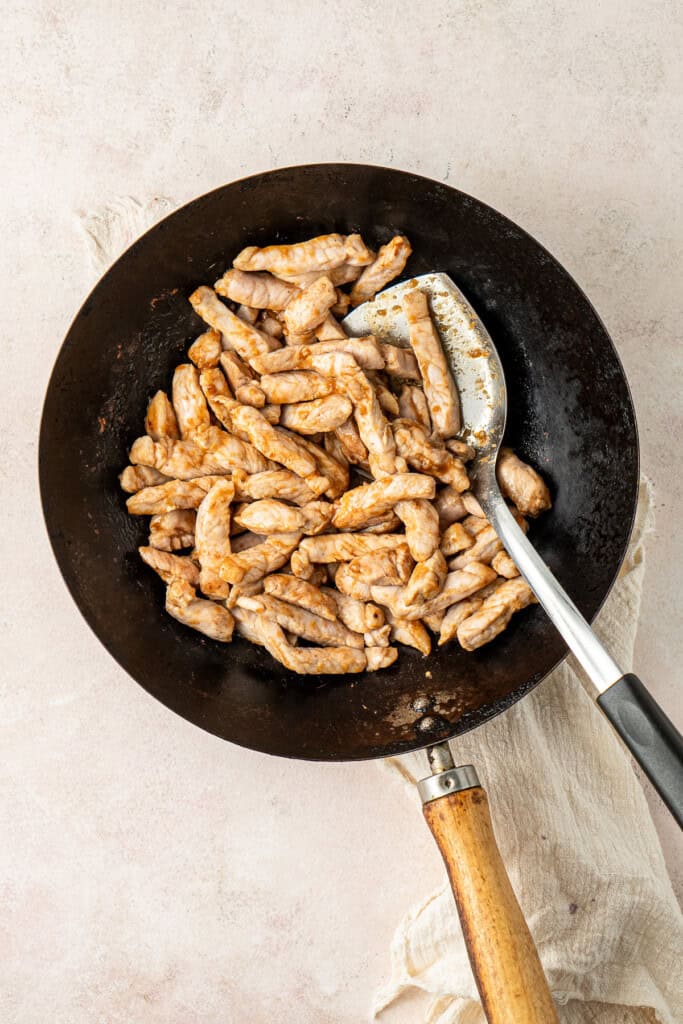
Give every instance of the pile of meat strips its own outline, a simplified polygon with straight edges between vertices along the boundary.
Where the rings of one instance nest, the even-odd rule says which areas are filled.
[[[245,248],[214,287],[198,287],[189,300],[208,328],[188,348],[189,361],[175,368],[170,398],[161,390],[149,401],[144,434],[131,445],[130,463],[120,477],[130,514],[151,516],[149,542],[139,555],[166,583],[166,609],[176,620],[219,641],[230,642],[234,631],[266,649],[292,672],[305,674],[352,673],[386,667],[397,659],[397,642],[430,654],[433,633],[441,646],[455,638],[465,650],[474,650],[500,634],[514,613],[535,599],[469,489],[467,462],[475,453],[462,439],[458,397],[426,299],[416,286],[403,299],[412,348],[347,336],[340,321],[349,308],[370,299],[403,271],[412,247],[399,235],[373,253],[359,235],[330,234],[297,244]],[[520,525],[550,506],[549,492],[538,474],[506,449],[499,460],[499,481]]]

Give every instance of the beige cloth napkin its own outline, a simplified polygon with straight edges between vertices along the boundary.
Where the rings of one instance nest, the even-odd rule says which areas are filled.
[[[459,763],[473,762],[489,794],[498,842],[512,882],[536,942],[564,1024],[682,1024],[683,994],[680,983],[683,948],[683,926],[644,797],[629,757],[584,689],[577,668],[568,661],[524,700],[491,723],[457,740],[454,746]],[[397,931],[391,949],[392,976],[375,998],[374,1017],[409,990],[422,990],[430,999],[422,1024],[485,1024],[450,891],[446,884],[406,914]],[[643,539],[650,525],[651,503],[648,484],[642,483],[638,519],[625,569],[599,616],[598,631],[623,667],[631,666],[643,578]],[[173,199],[122,197],[97,210],[78,214],[95,272],[101,273],[145,230],[175,207]],[[384,764],[404,776],[411,799],[417,799],[414,781],[427,773],[424,754],[419,752]]]
[[[531,694],[497,719],[453,742],[457,763],[474,763],[489,796],[497,839],[514,888],[538,948],[563,1024],[680,1024],[683,1020],[683,924],[665,867],[658,839],[631,759],[590,697],[590,685],[570,658]],[[420,1024],[485,1024],[450,889],[446,884],[408,912],[397,929],[391,948],[391,977],[375,998],[375,1018],[408,991],[420,990],[430,998]],[[596,630],[624,670],[631,666],[644,573],[643,542],[651,523],[650,485],[642,481],[637,522],[625,567],[597,620]],[[428,773],[423,752],[385,761],[386,767],[404,776],[409,797],[418,800],[414,782]]]
[[[131,244],[156,222],[169,214],[176,208],[177,204],[172,198],[164,196],[154,196],[144,201],[132,196],[115,197],[107,204],[92,210],[77,212],[77,223],[85,238],[88,252],[93,269],[99,274],[103,273]]]

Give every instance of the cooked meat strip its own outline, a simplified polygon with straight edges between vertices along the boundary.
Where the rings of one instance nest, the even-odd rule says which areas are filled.
[[[405,526],[406,539],[415,562],[423,562],[430,558],[439,547],[440,535],[438,513],[430,501],[421,500],[402,501],[396,504],[395,511]]]
[[[273,574],[266,577],[263,582],[265,592],[272,596],[301,607],[325,619],[332,621],[337,618],[337,609],[334,600],[320,590],[320,586],[288,574]]]
[[[180,556],[148,546],[142,546],[138,548],[141,559],[156,572],[167,585],[174,579],[182,579],[194,586],[199,586],[199,570],[197,564],[187,556]]]
[[[393,476],[387,477],[369,484],[365,484],[348,491],[338,500],[333,520],[335,527],[341,530],[356,530],[393,509],[397,502],[420,498],[425,499],[433,498],[435,493],[435,484],[432,477],[411,473],[398,473]]]
[[[455,488],[450,485],[444,487],[438,488],[434,502],[439,518],[439,524],[441,531],[445,530],[454,522],[464,519],[467,514],[467,510],[460,494]]]
[[[341,447],[343,454],[349,462],[356,465],[367,466],[369,472],[368,455],[368,451],[361,439],[354,419],[351,417],[335,429],[335,436]]]
[[[267,273],[249,273],[236,269],[230,269],[215,283],[214,288],[218,294],[232,301],[258,309],[277,311],[284,310],[291,301],[299,292],[299,288]]]
[[[365,265],[371,261],[371,255],[357,235],[343,236],[339,234],[329,234],[316,237],[300,243],[285,245],[273,245],[262,248],[251,246],[243,249],[233,261],[233,266],[244,271],[268,271],[280,277],[299,275],[314,271],[323,272],[336,268],[347,262],[357,265]]]
[[[466,491],[462,493],[462,502],[469,515],[473,515],[481,518],[485,518],[484,513],[478,500],[474,494],[470,491]]]
[[[461,427],[460,402],[455,383],[444,352],[438,332],[433,322],[426,295],[417,289],[406,292],[403,298],[403,309],[408,323],[411,346],[416,356],[429,409],[433,432],[436,436],[444,439],[454,437]]]
[[[340,565],[335,575],[335,585],[339,591],[362,601],[370,601],[372,596],[371,585],[401,585],[407,583],[414,563],[405,544],[400,544],[391,550],[379,551],[360,556]]]
[[[236,584],[254,582],[279,569],[285,564],[301,539],[301,533],[282,533],[268,537],[264,542],[237,553],[233,553],[224,560],[220,570],[220,577],[231,584]]]
[[[391,640],[416,649],[426,656],[431,653],[432,644],[431,639],[424,625],[419,619],[409,620],[396,618],[388,609],[387,616],[391,629]]]
[[[326,396],[309,401],[283,405],[280,422],[285,427],[293,431],[306,435],[332,431],[342,424],[351,416],[353,410],[352,401],[340,394],[331,394]]]
[[[406,605],[419,605],[438,595],[444,586],[448,571],[445,559],[441,551],[437,548],[427,560],[416,564],[406,585],[403,596],[403,600]]]
[[[456,637],[458,628],[461,623],[480,609],[484,600],[480,595],[475,596],[462,600],[452,605],[444,614],[440,627],[438,645],[442,646]]]
[[[243,608],[237,607],[233,609],[238,632],[248,638],[251,642],[263,645],[274,658],[282,663],[286,668],[299,674],[341,674],[364,671],[368,663],[365,651],[354,647],[298,648],[289,644],[285,633],[278,624]]]
[[[214,475],[210,475],[189,480],[171,480],[165,484],[144,488],[129,498],[126,503],[129,514],[136,515],[159,515],[178,509],[196,509],[199,505],[207,492],[219,477]]]
[[[246,361],[279,347],[279,342],[271,336],[265,334],[240,318],[227,307],[210,288],[201,285],[190,297],[190,301],[196,313],[211,327],[220,332],[223,348],[233,349]]]
[[[238,470],[233,471],[232,478],[236,488],[236,495],[239,500],[256,500],[268,498],[274,498],[301,506],[313,501],[329,487],[327,477],[312,475],[304,479],[289,470],[281,469],[267,471],[250,475]]]
[[[396,533],[401,527],[401,521],[394,511],[392,510],[384,514],[371,520],[362,528],[361,532],[365,534],[374,534],[379,535],[389,533]],[[405,541],[408,542],[407,536]]]
[[[455,438],[450,438],[445,441],[445,447],[464,462],[471,461],[475,456],[476,452],[473,446]]]
[[[310,535],[319,533],[326,528],[332,516],[333,508],[328,502],[314,501],[300,507],[293,507],[275,499],[263,499],[239,506],[235,512],[234,519],[237,524],[253,532],[268,535],[275,533],[291,533],[298,532]]]
[[[499,455],[496,470],[497,477],[501,490],[515,505],[521,513],[535,517],[552,506],[548,488],[538,473],[520,459],[508,448],[502,448]]]
[[[392,421],[391,428],[393,432],[398,453],[416,470],[432,475],[444,483],[452,485],[459,491],[468,490],[470,483],[464,463],[444,447],[441,447],[429,438],[424,428],[416,422],[399,418]]]
[[[326,271],[312,271],[306,273],[282,276],[289,283],[295,284],[300,288],[305,288],[322,276],[328,277],[334,286],[346,285],[358,279],[363,270],[362,266],[353,265],[348,261],[339,266]],[[374,253],[367,249],[370,260],[374,259]]]
[[[491,567],[501,576],[507,579],[512,579],[520,575],[519,570],[514,562],[504,550],[498,552],[491,561]]]
[[[249,531],[244,532],[236,535],[231,535],[231,553],[235,554],[263,543],[268,539],[265,535],[256,534]]]
[[[388,667],[396,661],[398,656],[398,652],[396,648],[388,647],[366,647],[365,650],[367,671],[376,671]]]
[[[169,478],[152,467],[139,465],[129,465],[119,476],[120,487],[127,493],[132,494],[146,487],[154,486],[167,482]]]
[[[374,337],[366,338],[349,338],[318,342],[312,345],[291,346],[254,358],[251,362],[252,368],[262,375],[295,370],[316,369],[314,357],[341,352],[346,353],[354,358],[358,366],[365,369],[384,369],[385,359]]]
[[[414,353],[409,349],[382,342],[379,346],[380,353],[384,361],[385,372],[394,378],[416,381],[420,379],[418,364]]]
[[[227,414],[231,425],[244,432],[253,446],[268,458],[281,464],[291,471],[304,478],[316,473],[316,462],[300,442],[280,429],[269,424],[259,411],[251,407],[235,404],[229,407]]]
[[[351,631],[336,619],[328,620],[303,608],[267,594],[261,594],[238,599],[237,605],[257,613],[272,621],[276,621],[282,628],[317,645],[337,647],[341,646],[362,648],[364,644],[363,636]]]
[[[393,279],[402,272],[412,251],[409,241],[403,236],[397,235],[390,242],[380,248],[376,258],[363,272],[354,285],[351,292],[351,302],[354,307],[371,299]]]
[[[454,570],[462,569],[471,562],[477,562],[485,564],[489,564],[497,553],[502,550],[502,543],[492,526],[487,524],[477,535],[474,544],[449,562],[449,569]]]
[[[365,633],[382,627],[385,621],[385,611],[371,602],[362,602],[331,588],[321,587],[321,593],[332,600],[336,606],[338,616],[341,622],[354,632]]]
[[[181,436],[185,440],[193,440],[211,426],[211,418],[205,395],[200,386],[199,370],[193,365],[188,363],[177,366],[174,372],[172,390],[172,400]]]
[[[373,586],[372,590],[373,600],[377,603],[386,605],[397,618],[412,619],[421,618],[443,610],[455,603],[468,597],[496,579],[496,574],[490,567],[476,563],[471,563],[461,570],[449,572],[440,593],[435,597],[417,606],[406,605],[403,599],[404,587]]]
[[[378,371],[365,371],[367,376],[375,391],[380,407],[387,417],[394,418],[399,415],[399,407],[397,398],[389,389],[381,378]]]
[[[198,337],[188,350],[188,356],[200,371],[217,367],[223,348],[220,333],[213,329],[209,329]]]
[[[474,539],[469,531],[465,528],[461,522],[453,522],[443,532],[440,545],[442,553],[447,557],[453,556],[473,546]]]
[[[233,616],[224,606],[213,601],[196,598],[196,590],[184,580],[174,579],[167,588],[166,601],[166,611],[180,622],[218,641],[227,642],[231,641],[234,625]]]
[[[309,401],[331,395],[334,389],[334,382],[313,371],[307,370],[293,370],[276,373],[264,374],[259,381],[259,385],[269,403],[290,404]]]
[[[228,595],[229,589],[228,585],[218,574],[224,560],[231,552],[230,534],[231,520],[231,504],[234,498],[235,489],[232,481],[226,478],[215,483],[202,501],[197,511],[195,534],[195,546],[196,556],[200,564],[200,588],[206,596],[216,600],[224,600]]]
[[[388,623],[376,629],[364,633],[364,642],[366,647],[388,647],[391,639],[391,627]]]
[[[276,339],[281,339],[283,335],[283,327],[276,315],[262,314],[258,322],[259,329],[270,336]]]
[[[249,365],[243,361],[236,352],[227,350],[221,354],[220,363],[223,370],[237,401],[261,409],[265,404],[266,398],[264,393],[256,379],[256,376]]]
[[[235,311],[236,315],[247,324],[255,325],[259,315],[259,310],[243,304],[240,304]]]
[[[318,475],[326,478],[328,482],[324,492],[330,499],[336,499],[345,491],[349,483],[349,475],[348,466],[339,462],[311,439],[289,432],[285,427],[279,428],[281,433],[290,437],[314,459]]]
[[[405,543],[405,536],[398,534],[373,535],[367,534],[339,533],[306,538],[301,542],[300,550],[312,562],[325,563],[345,561],[372,552],[394,548],[399,544]]]
[[[156,392],[147,407],[145,426],[146,433],[156,442],[163,438],[180,439],[180,433],[174,409],[166,393],[160,390]]]
[[[325,320],[331,308],[337,302],[337,291],[328,277],[322,276],[305,288],[289,302],[284,312],[283,318],[285,329],[290,334],[302,334],[313,331]]]
[[[412,420],[424,427],[427,432],[431,432],[431,423],[428,404],[423,389],[414,385],[404,384],[401,389],[399,400],[399,414],[401,418]]]
[[[353,357],[346,353],[332,353],[315,356],[313,360],[315,368],[327,376],[337,379],[338,385],[353,403],[354,417],[360,437],[368,451],[368,458],[371,472],[375,478],[392,475],[405,470],[405,461],[397,457],[396,446],[390,426],[381,409],[375,392],[370,382]]]
[[[485,599],[480,609],[460,623],[457,630],[457,638],[463,648],[470,651],[474,650],[489,642],[504,630],[513,614],[536,600],[532,590],[522,578],[507,581],[496,589],[490,596]]]
[[[154,467],[168,477],[174,479],[187,480],[206,475],[227,473],[236,467],[251,472],[263,472],[271,465],[252,445],[239,440],[223,431],[219,430],[209,438],[202,437],[202,446],[192,441],[177,441],[165,439],[155,442],[149,437],[137,438],[130,451],[131,462]]]
[[[158,515],[153,515],[150,521],[149,545],[158,549],[166,551],[175,551],[193,547],[196,521],[196,512],[191,509],[177,509]]]
[[[343,328],[332,313],[328,313],[324,320],[318,326],[315,330],[315,334],[319,341],[344,340],[347,336]]]

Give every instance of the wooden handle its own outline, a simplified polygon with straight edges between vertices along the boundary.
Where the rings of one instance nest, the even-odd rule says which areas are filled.
[[[559,1024],[551,994],[533,941],[509,880],[495,840],[486,793],[479,785],[471,788],[440,797],[424,805],[424,815],[438,845],[446,865],[454,895],[471,964],[488,1024]]]

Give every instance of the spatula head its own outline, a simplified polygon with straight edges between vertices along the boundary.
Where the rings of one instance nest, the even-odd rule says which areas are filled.
[[[391,342],[404,347],[409,346],[409,330],[402,308],[402,297],[407,291],[418,288],[428,296],[430,307],[460,396],[463,426],[462,439],[472,444],[477,452],[477,462],[494,459],[504,433],[507,409],[505,378],[497,351],[486,329],[465,297],[447,274],[431,273],[410,279],[379,293],[374,299],[359,306],[344,319],[343,326],[349,335],[357,337],[373,334],[379,341]]]

